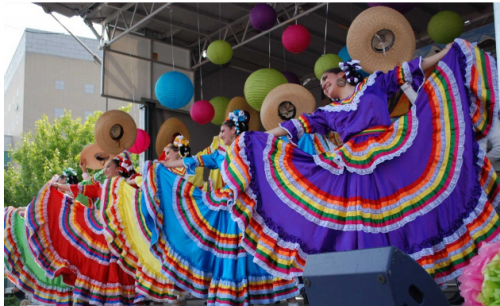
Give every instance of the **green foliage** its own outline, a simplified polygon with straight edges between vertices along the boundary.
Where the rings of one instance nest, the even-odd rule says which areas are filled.
[[[19,306],[21,301],[14,296],[4,297],[4,305],[7,306]]]
[[[22,141],[13,151],[11,147],[9,151],[12,161],[4,172],[4,192],[5,206],[19,207],[28,205],[41,187],[55,175],[61,173],[64,168],[70,167],[76,170],[80,179],[82,172],[79,166],[80,153],[85,146],[94,142],[94,124],[102,113],[98,111],[88,117],[85,123],[81,123],[81,118],[72,119],[71,111],[65,111],[64,115],[50,123],[46,115],[42,115],[42,118],[35,123],[36,132],[30,131],[22,135]],[[138,166],[138,156],[133,155],[134,166]],[[131,105],[120,110],[130,111]]]

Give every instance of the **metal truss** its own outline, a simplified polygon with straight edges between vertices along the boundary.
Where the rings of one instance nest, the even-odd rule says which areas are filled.
[[[102,47],[106,47],[110,45],[122,37],[139,28],[151,19],[160,12],[167,8],[171,9],[170,8],[172,3],[165,3],[160,6],[155,7],[155,3],[151,3],[151,7],[148,11],[144,3],[129,3],[118,9],[118,10],[110,16],[101,22],[101,24],[104,28],[107,25],[114,23],[113,29],[107,40],[102,40]],[[125,30],[120,34],[115,36],[115,32],[119,21],[123,23]],[[125,16],[125,12],[126,12],[133,7],[133,12],[131,17],[129,20]],[[145,15],[136,14],[140,5],[142,8],[141,13]]]

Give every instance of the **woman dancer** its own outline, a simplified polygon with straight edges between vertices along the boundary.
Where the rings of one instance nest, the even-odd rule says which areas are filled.
[[[208,300],[208,305],[228,304],[233,305],[266,304],[273,303],[282,299],[290,299],[291,305],[296,305],[294,298],[299,292],[295,279],[288,281],[274,277],[253,263],[253,257],[246,253],[240,244],[241,234],[229,214],[224,208],[229,197],[229,189],[225,187],[217,190],[203,191],[167,169],[168,168],[186,167],[189,174],[193,173],[196,167],[218,168],[225,158],[225,152],[219,150],[211,154],[178,160],[162,161],[161,165],[151,163],[145,165],[145,180],[143,186],[143,195],[142,208],[146,217],[146,225],[152,231],[151,250],[162,261],[162,272],[174,282],[197,297]],[[220,137],[228,147],[238,135],[247,129],[248,115],[235,110],[221,127]]]
[[[55,304],[63,306],[70,306],[72,302],[73,288],[63,283],[62,277],[50,278],[45,274],[45,270],[39,267],[33,258],[26,236],[26,228],[24,215],[26,208],[24,207],[16,208],[7,206],[4,210],[4,262],[8,277],[17,287],[27,294],[31,295],[37,301],[47,304]]]
[[[288,279],[302,275],[308,254],[390,246],[396,246],[422,265],[439,284],[459,275],[481,244],[498,237],[500,222],[494,208],[500,200],[497,177],[483,151],[479,149],[476,138],[484,137],[491,129],[492,119],[498,108],[496,102],[498,98],[497,77],[493,58],[466,41],[458,39],[441,52],[424,60],[418,58],[387,73],[377,72],[362,80],[356,71],[361,68],[354,62],[342,65],[340,70],[325,73],[320,80],[325,94],[333,100],[331,104],[283,124],[269,133],[249,132],[242,134],[234,143],[223,166],[223,178],[233,192],[229,208],[243,233],[242,244],[261,266],[273,275]],[[344,143],[338,150],[312,156],[274,136],[287,135],[294,144],[306,133],[326,133],[333,129],[340,134]],[[418,95],[408,114],[391,123],[387,109],[387,99],[405,83],[411,85]],[[424,84],[424,70],[438,63],[437,67]]]
[[[117,258],[117,262],[125,272],[136,278],[136,290],[141,296],[136,298],[135,302],[146,299],[158,302],[180,303],[179,296],[183,294],[182,290],[176,287],[161,274],[159,261],[148,251],[149,245],[149,234],[141,224],[142,218],[138,210],[139,200],[141,196],[137,185],[141,183],[141,176],[134,171],[129,152],[124,151],[108,162],[105,167],[105,173],[108,179],[102,184],[95,181],[91,184],[85,185],[61,185],[55,186],[63,190],[70,190],[74,194],[82,194],[91,198],[100,197],[101,209],[96,213],[102,226],[101,232],[104,236],[110,250]],[[86,168],[85,160],[81,160],[81,166],[85,177],[89,177]]]

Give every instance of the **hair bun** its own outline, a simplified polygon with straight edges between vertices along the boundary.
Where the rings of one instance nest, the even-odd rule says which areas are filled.
[[[345,77],[347,82],[352,85],[356,85],[357,84],[363,80],[363,78],[360,72],[362,68],[359,64],[359,60],[350,60],[352,61],[341,62],[339,63],[339,67],[341,70],[345,72]]]

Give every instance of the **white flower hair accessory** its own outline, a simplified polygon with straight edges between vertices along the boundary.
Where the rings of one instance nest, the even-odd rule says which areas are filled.
[[[346,80],[350,83],[358,84],[361,80],[361,74],[356,70],[362,70],[362,68],[359,64],[359,60],[349,60],[351,61],[341,62],[339,64],[339,68],[343,71],[345,72]]]
[[[189,144],[189,140],[186,139],[185,140],[183,135],[180,135],[176,136],[173,142],[174,146],[178,147],[176,148],[182,148],[180,147],[187,146]]]
[[[234,110],[234,111],[229,113],[228,119],[234,122],[236,130],[238,135],[240,134],[240,123],[244,123],[247,119],[247,116],[246,116],[244,111],[242,110]]]

